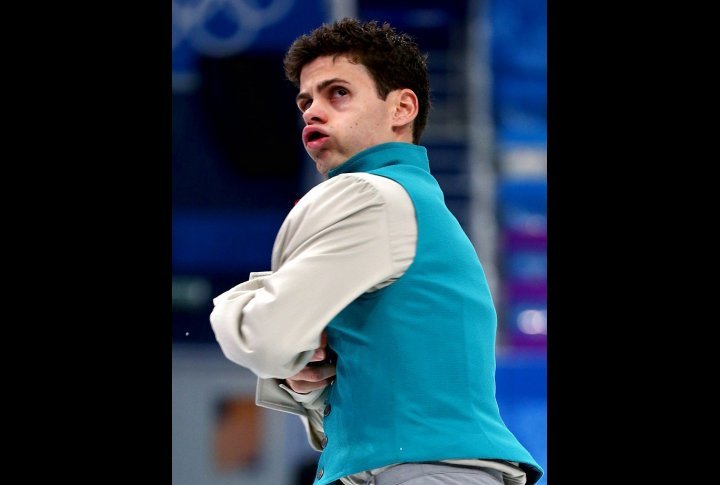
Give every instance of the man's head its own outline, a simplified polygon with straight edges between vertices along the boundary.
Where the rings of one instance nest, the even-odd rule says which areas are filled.
[[[418,143],[427,122],[430,104],[426,57],[420,53],[416,44],[409,35],[396,33],[388,24],[379,25],[376,21],[365,23],[352,19],[346,19],[323,26],[295,40],[285,56],[284,65],[287,77],[300,91],[297,100],[307,126],[303,133],[303,141],[308,152],[318,165],[318,170],[325,173],[359,151],[383,142],[402,141]]]

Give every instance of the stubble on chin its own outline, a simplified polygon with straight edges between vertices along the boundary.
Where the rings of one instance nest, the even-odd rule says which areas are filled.
[[[322,158],[322,151],[314,155],[310,155],[315,163],[317,170],[324,179],[327,179],[327,175],[329,171],[332,167],[332,162],[329,158],[328,160]]]
[[[320,163],[316,162],[316,168],[318,172],[321,176],[323,180],[327,180],[328,178],[328,171],[330,170],[325,169],[324,171],[324,165],[323,167]]]

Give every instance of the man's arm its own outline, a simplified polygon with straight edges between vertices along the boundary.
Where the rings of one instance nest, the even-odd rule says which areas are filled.
[[[390,278],[379,283],[367,291],[374,291],[386,286],[403,274],[414,258],[417,239],[417,228],[413,205],[407,194],[401,186],[392,180],[368,174],[356,174],[374,185],[382,193],[389,235],[390,250],[393,261],[393,273]],[[325,387],[320,387],[305,394],[306,389],[296,392],[286,385],[285,380],[272,378],[258,378],[256,404],[263,407],[298,415],[305,427],[310,445],[320,452],[323,433],[322,413],[325,403]],[[353,217],[359,227],[365,226],[361,211]],[[281,244],[275,244],[274,257],[278,257],[283,248]],[[321,360],[325,357],[316,353],[311,360]],[[299,372],[303,373],[308,367]]]
[[[333,317],[362,293],[391,277],[396,269],[390,250],[389,229],[384,199],[378,190],[364,178],[341,174],[315,187],[293,208],[280,229],[273,248],[272,273],[240,284],[215,298],[210,320],[221,349],[228,359],[251,370],[261,378],[287,378],[295,375],[308,363],[319,344],[321,333]]]

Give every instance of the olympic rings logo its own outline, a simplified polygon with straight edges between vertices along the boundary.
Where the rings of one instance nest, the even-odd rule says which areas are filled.
[[[273,0],[266,7],[261,8],[251,5],[244,0],[172,0],[172,47],[173,51],[186,38],[196,51],[209,56],[220,57],[231,55],[244,50],[252,44],[260,30],[283,19],[292,8],[295,0]],[[230,35],[220,36],[208,29],[210,22],[221,15],[225,22],[232,23]]]

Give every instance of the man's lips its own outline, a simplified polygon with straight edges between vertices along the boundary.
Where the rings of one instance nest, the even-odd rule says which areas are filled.
[[[314,126],[306,126],[303,130],[302,134],[302,138],[304,143],[306,147],[311,148],[319,148],[327,139],[329,135],[319,128]]]

